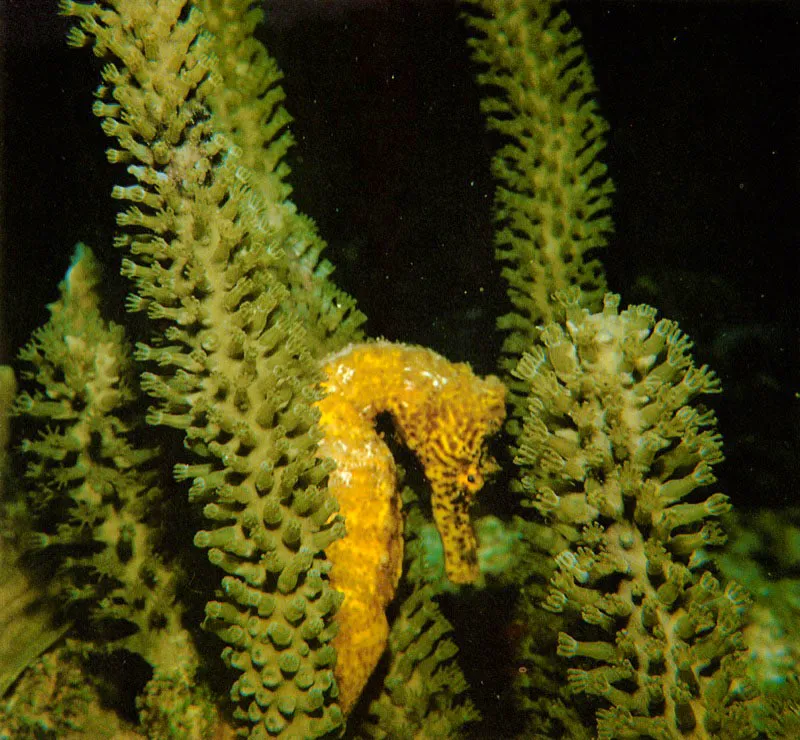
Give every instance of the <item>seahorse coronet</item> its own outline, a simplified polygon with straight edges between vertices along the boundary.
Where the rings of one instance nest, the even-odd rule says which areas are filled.
[[[394,457],[375,427],[378,414],[389,413],[401,441],[419,458],[430,486],[434,521],[442,539],[447,577],[454,583],[473,583],[478,577],[477,544],[469,516],[470,506],[486,480],[498,467],[486,450],[486,440],[498,431],[505,417],[505,387],[495,376],[477,377],[466,363],[453,363],[428,348],[382,341],[349,345],[324,360],[323,398],[317,402],[323,434],[318,454],[336,461],[327,483],[344,516],[347,535],[326,548],[332,565],[331,584],[346,596],[336,618],[340,628],[334,642],[338,655],[336,673],[342,710],[350,712],[385,648],[389,629],[384,611],[393,598],[402,570],[403,526]]]

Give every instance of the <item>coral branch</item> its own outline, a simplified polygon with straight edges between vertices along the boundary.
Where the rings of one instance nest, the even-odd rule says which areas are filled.
[[[229,645],[223,652],[226,663],[242,672],[231,693],[240,706],[237,716],[257,738],[287,730],[310,738],[337,731],[343,724],[334,677],[333,618],[341,598],[329,585],[323,547],[344,532],[333,500],[323,487],[329,467],[315,455],[320,435],[316,426],[319,370],[312,358],[308,339],[282,277],[287,271],[287,251],[251,185],[252,173],[241,164],[241,152],[224,134],[224,125],[216,121],[210,100],[220,80],[210,35],[203,30],[202,14],[183,0],[160,2],[117,0],[108,4],[63,3],[63,12],[81,20],[70,39],[74,45],[93,43],[95,53],[115,57],[119,66],[106,65],[95,111],[118,147],[110,151],[111,162],[126,163],[135,185],[115,188],[112,196],[132,204],[118,216],[118,245],[129,250],[121,271],[136,285],[128,307],[147,313],[156,332],[152,341],[138,344],[135,358],[153,368],[142,376],[144,386],[157,403],[147,416],[148,423],[183,430],[190,457],[174,469],[178,480],[192,480],[192,500],[203,501],[210,529],[197,532],[195,545],[208,549],[209,560],[224,572],[222,598],[208,603],[206,625]]]
[[[613,227],[609,212],[613,187],[599,156],[605,145],[604,135],[609,126],[598,113],[593,75],[580,42],[581,36],[566,12],[554,10],[554,3],[529,0],[464,0],[474,12],[465,16],[476,35],[470,39],[474,58],[481,71],[476,78],[492,92],[481,104],[490,128],[499,132],[506,140],[493,159],[493,172],[498,184],[495,197],[496,256],[501,261],[514,311],[499,318],[498,327],[508,332],[503,347],[507,369],[511,370],[536,339],[536,327],[558,317],[559,304],[551,298],[556,291],[580,286],[585,306],[598,309],[605,289],[604,269],[593,253],[604,246]]]
[[[619,296],[607,294],[602,312],[592,313],[581,307],[576,292],[558,294],[567,316],[564,324],[549,324],[542,332],[543,345],[524,357],[516,373],[528,386],[528,410],[516,460],[524,470],[523,484],[532,505],[573,544],[558,555],[545,610],[578,613],[585,624],[580,639],[563,632],[558,641],[558,654],[585,665],[568,671],[569,686],[575,691],[599,698],[610,709],[597,712],[600,737],[618,737],[620,724],[627,728],[623,737],[727,737],[750,710],[739,687],[743,681],[741,629],[749,600],[734,583],[723,588],[708,568],[706,547],[725,542],[720,526],[707,520],[729,511],[728,498],[718,493],[706,498],[697,490],[714,482],[710,464],[722,459],[719,436],[713,433],[714,415],[692,405],[698,395],[719,392],[719,381],[706,367],[696,368],[689,353],[691,344],[672,321],[655,321],[655,310],[642,305],[618,312]]]

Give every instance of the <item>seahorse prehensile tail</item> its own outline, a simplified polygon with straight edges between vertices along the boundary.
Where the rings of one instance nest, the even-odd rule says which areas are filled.
[[[485,440],[499,429],[505,415],[505,386],[493,375],[483,379],[474,375],[468,365],[452,363],[426,348],[381,342],[352,345],[326,359],[325,398],[318,402],[324,434],[318,453],[337,462],[328,484],[346,518],[347,537],[328,546],[326,552],[333,565],[331,584],[346,595],[336,619],[341,628],[334,642],[338,658],[336,672],[342,709],[346,712],[353,706],[386,646],[389,628],[384,612],[393,597],[401,573],[403,550],[401,508],[392,453],[375,428],[376,416],[388,411],[402,442],[419,457],[431,487],[434,518],[444,545],[447,577],[455,583],[471,583],[478,577],[476,540],[469,518],[470,503],[496,465],[486,451]]]

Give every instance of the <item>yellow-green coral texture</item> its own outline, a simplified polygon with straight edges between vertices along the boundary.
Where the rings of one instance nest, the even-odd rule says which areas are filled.
[[[202,502],[208,528],[196,532],[195,543],[223,573],[219,599],[208,602],[206,625],[225,641],[224,660],[242,673],[230,692],[240,707],[236,715],[254,737],[274,735],[291,726],[292,733],[313,737],[337,730],[343,723],[334,677],[333,618],[341,598],[329,585],[324,548],[344,532],[334,501],[323,488],[330,466],[314,454],[320,437],[316,423],[319,373],[305,332],[281,277],[287,269],[282,230],[274,230],[250,183],[251,174],[214,115],[209,100],[219,81],[210,35],[204,33],[201,13],[185,2],[119,2],[104,5],[62,4],[63,12],[80,20],[69,38],[74,45],[93,44],[95,53],[117,60],[105,67],[94,110],[103,120],[103,131],[117,142],[108,159],[125,164],[134,183],[114,188],[113,197],[132,204],[119,214],[117,245],[129,251],[122,270],[136,286],[128,301],[129,310],[144,311],[154,324],[153,341],[138,346],[134,357],[154,369],[142,374],[142,388],[157,402],[147,415],[148,423],[182,430],[191,457],[175,467],[176,479],[191,481],[190,500]]]
[[[528,407],[516,460],[524,472],[522,483],[530,503],[570,546],[558,554],[545,609],[578,614],[584,625],[559,635],[558,654],[578,665],[567,672],[572,691],[598,698],[598,737],[746,737],[752,730],[742,667],[743,649],[741,630],[749,600],[734,582],[722,587],[709,565],[707,550],[726,539],[716,518],[731,509],[726,496],[702,491],[715,480],[711,467],[722,459],[720,436],[715,432],[715,415],[695,402],[700,395],[719,391],[719,381],[707,367],[696,367],[689,353],[692,344],[672,320],[655,320],[655,309],[636,305],[619,312],[619,296],[606,294],[603,310],[594,314],[581,307],[575,291],[559,295],[566,313],[565,324],[549,324],[543,329],[541,343],[524,356],[516,372],[528,387]]]
[[[472,11],[465,18],[475,35],[469,40],[479,71],[477,80],[489,90],[481,105],[489,127],[503,136],[503,144],[493,157],[492,168],[498,186],[495,195],[496,253],[514,310],[500,318],[497,325],[507,333],[504,343],[505,365],[510,370],[536,338],[536,327],[557,318],[560,307],[553,295],[572,286],[580,287],[583,304],[595,310],[600,306],[606,283],[602,265],[596,257],[596,250],[605,247],[613,225],[609,214],[612,183],[599,156],[605,146],[606,121],[598,113],[593,74],[580,41],[581,34],[557,3],[513,0],[465,0]]]

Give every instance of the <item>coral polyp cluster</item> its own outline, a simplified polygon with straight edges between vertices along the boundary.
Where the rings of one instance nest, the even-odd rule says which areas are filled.
[[[738,686],[743,677],[741,629],[750,600],[734,582],[723,587],[709,561],[709,548],[723,544],[726,538],[717,519],[732,508],[722,493],[704,494],[703,489],[716,481],[711,467],[723,459],[715,416],[695,401],[704,394],[720,392],[720,382],[706,366],[696,368],[689,353],[692,344],[672,320],[656,321],[654,308],[636,305],[619,312],[619,295],[606,294],[603,311],[592,313],[580,306],[578,290],[558,296],[566,314],[563,323],[551,323],[542,330],[541,344],[525,354],[515,372],[528,388],[528,405],[516,459],[523,471],[522,486],[529,503],[568,546],[555,556],[555,569],[543,607],[552,612],[578,615],[583,623],[559,634],[557,653],[579,665],[567,671],[571,690],[601,699],[607,706],[597,712],[600,737],[711,737],[728,736],[750,711]]]

